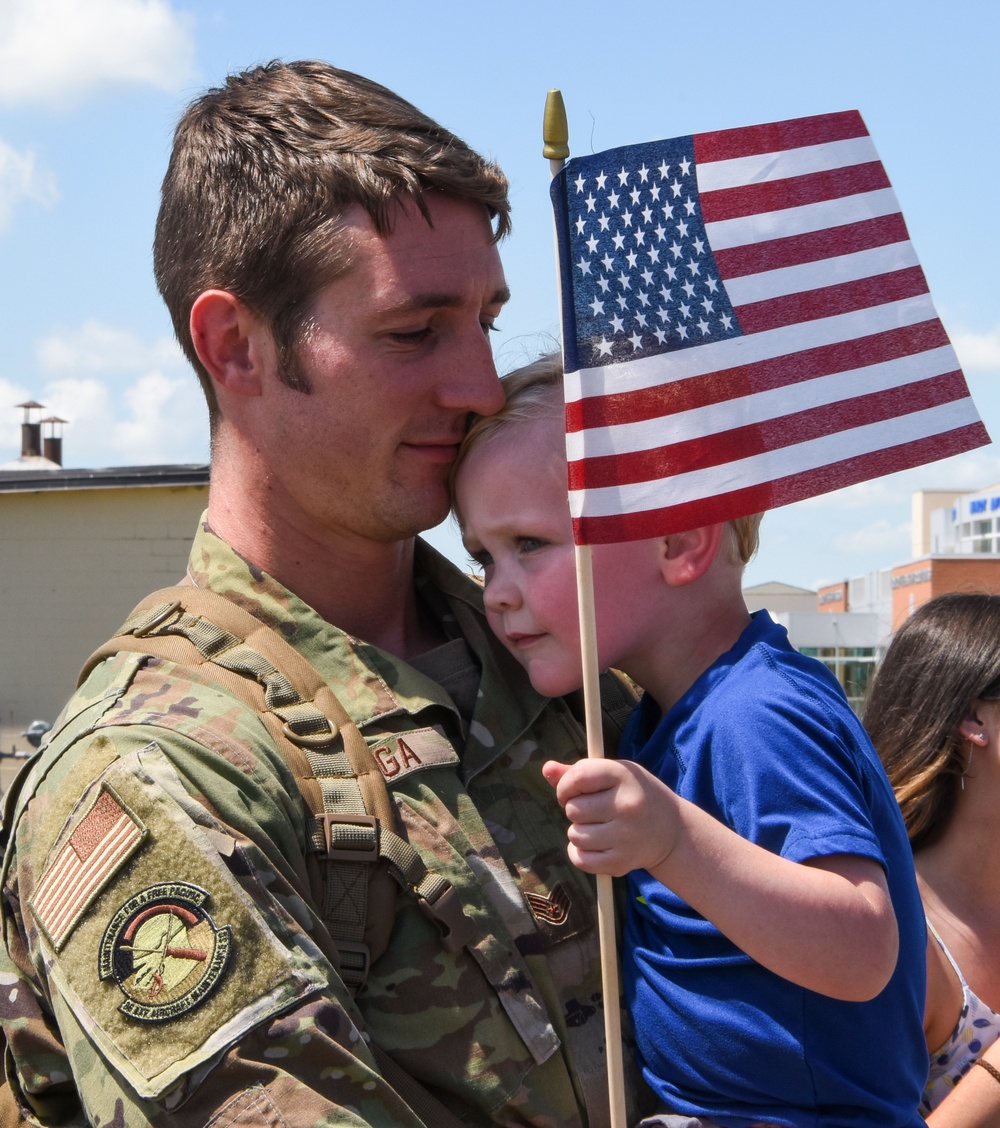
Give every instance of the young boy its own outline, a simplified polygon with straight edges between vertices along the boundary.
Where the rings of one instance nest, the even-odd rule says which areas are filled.
[[[913,1127],[927,1063],[922,1034],[925,929],[907,839],[891,790],[868,739],[826,667],[797,653],[765,611],[749,616],[740,591],[743,568],[755,549],[759,516],[633,543],[593,547],[599,664],[624,671],[646,690],[624,733],[620,759],[546,764],[545,771],[570,819],[569,856],[583,871],[627,876],[629,894],[623,955],[624,983],[645,1076],[662,1103],[662,1125]],[[582,683],[559,363],[549,358],[507,377],[507,407],[497,416],[475,421],[455,467],[455,505],[468,551],[483,566],[487,615],[493,630],[525,666],[536,689],[555,697]]]

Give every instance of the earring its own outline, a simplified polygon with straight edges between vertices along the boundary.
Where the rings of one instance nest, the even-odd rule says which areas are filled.
[[[969,747],[969,751],[967,763],[961,775],[961,790],[965,791],[965,777],[971,767],[972,758],[975,745],[975,738],[969,738],[968,743]],[[984,740],[984,734],[975,734],[980,740]]]

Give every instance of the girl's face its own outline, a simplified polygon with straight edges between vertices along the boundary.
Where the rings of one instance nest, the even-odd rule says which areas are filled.
[[[483,569],[485,608],[491,629],[527,670],[535,690],[554,697],[581,687],[582,677],[574,544],[568,498],[564,432],[561,412],[555,409],[541,418],[509,424],[472,449],[459,469],[455,486],[455,506],[460,518],[466,548]],[[658,579],[653,541],[643,541],[593,547],[593,557],[599,664],[603,670],[611,665],[627,671],[630,653],[640,645],[649,625],[642,594],[645,585]]]

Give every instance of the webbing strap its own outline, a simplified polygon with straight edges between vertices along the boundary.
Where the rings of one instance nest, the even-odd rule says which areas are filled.
[[[382,952],[370,953],[364,938],[369,915],[368,888],[374,863],[384,861],[397,884],[414,891],[421,909],[441,927],[445,949],[455,952],[478,933],[447,880],[429,873],[413,847],[396,832],[397,816],[383,778],[361,734],[329,686],[308,661],[272,629],[224,597],[204,588],[183,586],[157,591],[137,606],[117,635],[91,656],[81,675],[81,682],[99,661],[122,650],[133,650],[190,666],[193,648],[199,662],[216,668],[213,676],[258,713],[292,769],[312,816],[308,839],[323,863],[323,882],[317,900],[321,916],[339,951],[343,982],[354,992],[364,983],[370,961]]]

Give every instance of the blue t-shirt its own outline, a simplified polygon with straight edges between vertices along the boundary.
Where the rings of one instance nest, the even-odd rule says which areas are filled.
[[[874,1000],[862,1003],[838,1001],[792,984],[753,961],[687,904],[641,869],[628,875],[629,900],[623,955],[625,987],[646,1079],[671,1110],[711,1118],[727,1128],[742,1128],[760,1120],[802,1128],[834,1128],[921,1125],[917,1109],[928,1066],[922,1026],[926,974],[924,921],[905,829],[893,793],[870,742],[827,667],[795,651],[765,611],[757,613],[734,647],[715,662],[660,721],[656,703],[646,696],[628,722],[621,751],[746,839],[794,862],[840,853],[875,859],[884,868],[900,931],[899,959],[890,983]]]

